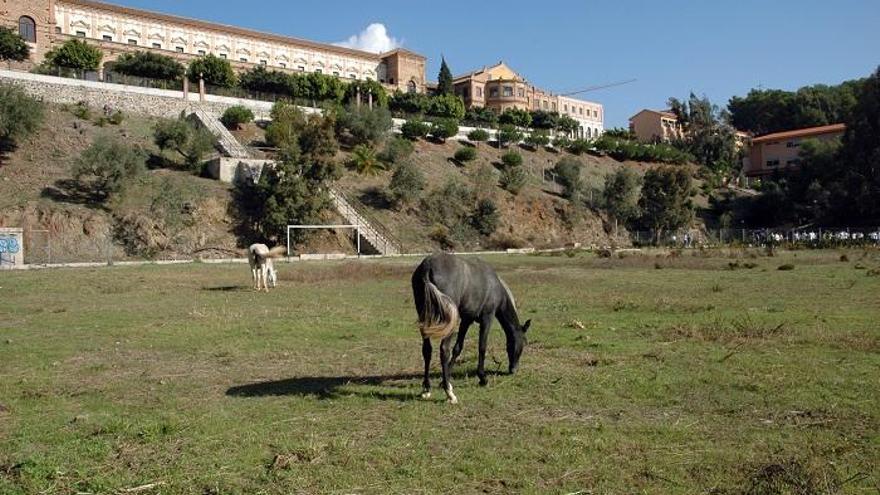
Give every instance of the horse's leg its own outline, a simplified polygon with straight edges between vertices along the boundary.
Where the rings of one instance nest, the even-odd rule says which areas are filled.
[[[252,274],[253,286],[254,290],[259,290],[259,279],[258,268],[254,267],[252,267]]]
[[[462,351],[466,335],[472,323],[470,320],[462,319],[460,324],[456,341],[455,345],[453,349],[451,361],[454,365]]]
[[[431,397],[430,386],[430,381],[429,377],[431,356],[432,354],[432,346],[429,338],[423,338],[422,353],[424,361],[424,368],[423,391],[421,397],[426,399]]]
[[[453,387],[451,383],[451,353],[452,335],[449,335],[442,340],[440,346],[440,355],[442,370],[442,387],[446,393],[448,402],[452,404],[457,404],[458,400],[453,391]]]
[[[479,379],[479,384],[482,386],[486,386],[488,382],[486,378],[485,367],[485,359],[488,342],[488,338],[492,323],[493,317],[493,313],[488,314],[483,316],[480,322],[480,328],[478,350],[478,367],[477,372]]]

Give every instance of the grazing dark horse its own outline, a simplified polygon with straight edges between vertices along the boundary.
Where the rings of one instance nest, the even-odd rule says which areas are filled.
[[[429,369],[432,351],[431,339],[440,339],[440,357],[442,369],[442,386],[450,403],[458,403],[450,379],[452,364],[461,352],[466,333],[473,322],[480,324],[478,368],[477,372],[481,386],[486,386],[485,359],[489,332],[493,318],[497,318],[506,335],[510,374],[515,372],[526,341],[525,334],[532,320],[520,324],[514,299],[510,290],[489,265],[477,259],[466,259],[447,254],[437,254],[425,258],[412,275],[412,288],[419,320],[419,328],[423,338],[422,352],[425,366],[423,399],[430,397]],[[457,325],[458,332],[454,350],[450,349],[452,338]]]

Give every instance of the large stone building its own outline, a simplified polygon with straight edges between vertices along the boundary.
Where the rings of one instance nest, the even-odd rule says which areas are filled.
[[[630,130],[636,137],[639,141],[648,143],[659,142],[666,142],[682,138],[684,134],[683,129],[676,116],[673,112],[666,110],[660,111],[647,109],[643,109],[629,119],[629,124]]]
[[[514,71],[503,62],[453,78],[454,92],[463,98],[467,107],[486,107],[502,112],[510,108],[530,110],[544,110],[569,116],[577,121],[580,126],[576,137],[587,138],[599,137],[604,131],[604,112],[601,104],[555,94],[539,89]]]
[[[31,65],[40,63],[48,51],[71,38],[81,38],[100,47],[104,54],[103,63],[111,62],[123,53],[145,49],[164,53],[184,62],[208,54],[228,59],[237,70],[245,70],[260,64],[281,71],[318,72],[350,80],[378,80],[391,89],[415,92],[425,92],[425,57],[404,49],[378,54],[284,36],[88,0],[0,0],[0,23],[18,31],[32,48]]]

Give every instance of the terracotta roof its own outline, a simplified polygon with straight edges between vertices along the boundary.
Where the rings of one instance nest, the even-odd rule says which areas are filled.
[[[379,60],[398,51],[405,51],[414,55],[422,56],[406,50],[399,49],[383,54],[379,54],[342,47],[326,43],[321,43],[283,35],[276,34],[183,17],[111,4],[93,0],[59,0],[60,5],[66,3],[100,10],[111,11],[126,15],[188,25],[205,30],[255,38],[261,41],[271,41],[294,45],[358,57]]]
[[[800,129],[769,134],[754,138],[751,143],[756,144],[771,141],[793,138],[813,136],[834,133],[840,133],[844,132],[846,128],[845,124],[835,124],[823,126]]]
[[[657,114],[668,118],[677,119],[677,117],[674,113],[669,110],[660,110],[662,111],[647,109],[643,109],[631,117],[630,116],[630,120],[631,120],[640,114],[646,112]]]

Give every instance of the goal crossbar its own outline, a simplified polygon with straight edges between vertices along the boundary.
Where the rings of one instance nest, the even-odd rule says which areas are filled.
[[[291,230],[309,230],[332,229],[352,229],[356,231],[357,254],[360,258],[361,252],[361,225],[355,224],[307,224],[303,225],[288,225],[286,233],[287,235],[287,256],[291,257]]]

